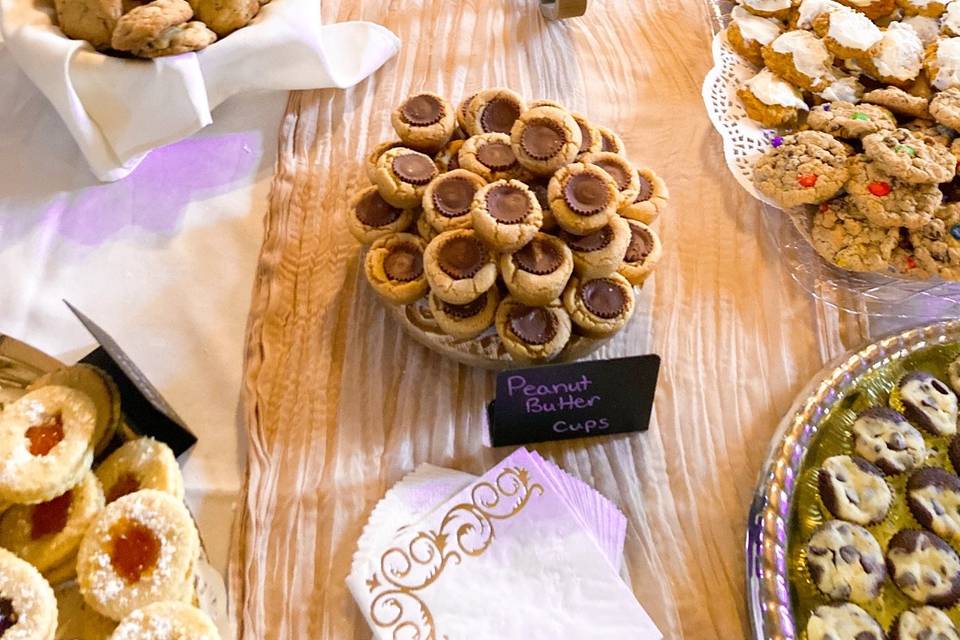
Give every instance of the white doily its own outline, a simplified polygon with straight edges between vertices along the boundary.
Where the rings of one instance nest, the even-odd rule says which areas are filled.
[[[770,148],[771,139],[777,135],[776,131],[761,128],[749,118],[737,95],[737,89],[757,71],[732,49],[720,32],[715,36],[712,47],[714,66],[707,74],[702,89],[702,95],[710,119],[722,139],[725,158],[732,175],[747,192],[765,204],[763,208],[766,228],[788,266],[792,276],[807,292],[826,303],[849,312],[879,317],[929,319],[954,316],[960,313],[960,285],[935,278],[924,281],[911,280],[887,274],[849,272],[829,264],[814,251],[808,239],[809,218],[801,211],[793,211],[787,215],[756,190],[752,182],[752,171],[757,158]]]

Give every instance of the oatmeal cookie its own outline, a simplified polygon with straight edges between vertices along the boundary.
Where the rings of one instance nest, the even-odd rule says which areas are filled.
[[[805,131],[797,134],[783,137],[782,142],[768,151],[759,159],[754,168],[754,181],[759,191],[785,208],[822,202],[836,195],[842,188],[848,177],[848,153],[844,145],[828,134],[814,131]]]
[[[954,138],[955,132],[951,129],[929,119],[924,119],[916,118],[904,123],[901,126],[922,138],[932,140],[946,147],[950,146]]]
[[[936,211],[932,220],[922,228],[911,233],[911,239],[914,245],[917,258],[924,267],[938,274],[946,280],[960,280],[960,204],[952,203],[944,206]]]
[[[891,86],[884,88],[872,90],[863,94],[862,101],[884,107],[895,114],[920,118],[927,118],[929,114],[928,106],[930,101],[923,97],[912,95],[897,87]]]
[[[770,43],[783,32],[783,26],[778,20],[760,17],[750,13],[740,6],[735,6],[730,14],[731,22],[726,31],[726,38],[735,51],[756,66],[763,66],[762,48]]]
[[[100,50],[110,48],[112,34],[118,21],[123,14],[122,0],[55,0],[57,24],[67,37],[78,40],[86,40],[96,49]]]
[[[870,134],[882,131],[890,131],[897,128],[897,122],[894,116],[885,108],[870,104],[855,105],[848,102],[838,101],[817,106],[812,109],[807,119],[807,123],[810,129],[827,133],[840,138],[858,139]]]
[[[890,176],[874,163],[860,156],[855,156],[850,163],[850,177],[846,185],[846,189],[858,212],[864,215],[871,224],[880,227],[904,227],[910,229],[922,228],[931,218],[941,203],[942,193],[935,184],[910,184]]]
[[[915,249],[910,238],[910,232],[905,229],[900,229],[900,239],[897,247],[895,247],[890,259],[889,264],[893,273],[909,278],[919,280],[926,280],[934,276],[936,272],[931,272],[922,266],[917,258]]]
[[[168,28],[161,32],[156,39],[146,42],[140,49],[136,51],[136,55],[147,58],[152,58],[175,55],[202,50],[217,40],[217,35],[202,22],[198,21],[192,21],[185,24]]]
[[[489,133],[509,134],[516,120],[527,110],[527,106],[521,97],[512,90],[504,88],[494,88],[481,91],[474,95],[464,109],[462,126],[466,133],[471,136]]]
[[[441,96],[430,92],[423,92],[409,97],[391,113],[391,122],[398,135],[405,145],[414,149],[435,153],[448,143],[457,125],[455,112],[451,104]]]
[[[931,115],[938,123],[955,130],[960,130],[960,88],[952,87],[935,95],[931,100],[929,104],[929,110]]]
[[[219,37],[224,37],[238,29],[248,25],[259,12],[260,4],[259,0],[190,0],[196,19],[202,22]]]
[[[832,80],[832,66],[834,57],[823,42],[809,31],[793,30],[781,35],[763,49],[763,58],[766,65],[772,72],[800,88],[817,92],[826,88]]]
[[[924,47],[917,34],[912,28],[899,22],[893,22],[883,32],[883,39],[871,48],[869,55],[858,60],[859,65],[867,75],[881,82],[908,90],[920,74],[923,64]]]
[[[538,107],[523,113],[514,123],[510,137],[513,150],[517,160],[522,166],[534,175],[543,176],[551,175],[560,168],[574,161],[580,152],[582,141],[581,129],[576,120],[568,113],[552,107]]]
[[[882,132],[865,136],[862,141],[865,155],[876,163],[878,167],[889,174],[909,183],[922,184],[949,182],[955,176],[956,160],[947,148],[929,139],[925,140],[908,130],[902,128],[889,132]]]
[[[899,235],[898,229],[876,227],[863,220],[847,197],[821,204],[813,219],[812,236],[814,248],[824,259],[846,270],[862,272],[884,271],[895,247],[898,245]]]
[[[814,94],[821,99],[828,102],[839,101],[849,102],[855,104],[860,102],[866,89],[856,76],[848,75],[834,68],[832,72],[830,83],[826,88]]]
[[[765,128],[792,128],[797,125],[800,113],[809,109],[800,91],[791,84],[780,78],[767,68],[762,71],[739,87],[737,93],[749,117]]]
[[[156,0],[132,10],[118,20],[111,39],[112,48],[137,54],[163,37],[164,33],[171,28],[185,25],[193,15],[193,9],[186,0]]]
[[[531,306],[522,303],[508,295],[500,304],[497,310],[495,322],[498,334],[505,349],[519,362],[538,362],[549,361],[561,353],[570,339],[572,329],[570,318],[558,299],[544,306]]]

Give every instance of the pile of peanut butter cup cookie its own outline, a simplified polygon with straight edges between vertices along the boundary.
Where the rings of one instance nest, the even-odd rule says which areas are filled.
[[[58,25],[67,37],[88,42],[98,51],[147,58],[175,55],[202,50],[217,40],[249,24],[268,0],[155,0],[147,2],[139,0],[55,0]]]
[[[660,240],[650,225],[668,203],[666,184],[650,169],[631,164],[618,135],[551,101],[526,102],[510,89],[494,88],[471,95],[457,107],[433,92],[409,96],[391,115],[399,139],[381,144],[367,157],[367,172],[373,185],[357,193],[350,202],[347,221],[352,234],[368,247],[364,262],[365,275],[377,294],[390,303],[404,305],[426,299],[433,318],[443,332],[461,341],[475,338],[495,326],[505,350],[517,361],[547,361],[561,354],[573,335],[608,337],[623,328],[635,310],[635,291],[655,268],[661,254]]]
[[[219,639],[219,633],[208,615],[195,606],[196,588],[195,568],[201,556],[201,543],[194,521],[183,502],[184,484],[174,455],[167,445],[150,438],[127,438],[116,385],[104,372],[85,364],[52,372],[36,380],[19,396],[0,406],[0,637],[27,640],[126,640],[149,638],[154,640]]]
[[[727,42],[748,61],[762,69],[737,91],[748,116],[763,126],[781,130],[782,135],[770,136],[770,149],[755,163],[754,182],[759,191],[784,209],[808,208],[812,245],[824,259],[848,271],[888,273],[922,280],[933,276],[960,281],[960,192],[956,174],[960,140],[960,0],[740,0],[726,34]]]

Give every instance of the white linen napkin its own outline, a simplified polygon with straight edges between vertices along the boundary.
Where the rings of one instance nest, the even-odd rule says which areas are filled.
[[[417,521],[357,555],[347,584],[377,638],[446,638],[450,640],[618,640],[627,637],[639,640],[660,640],[661,635],[603,552],[595,534],[570,503],[570,492],[558,474],[564,473],[521,448],[500,464]]]
[[[235,93],[257,90],[287,90],[352,86],[372,73],[399,51],[400,40],[384,27],[366,21],[321,25],[320,3],[315,0],[275,0],[264,7],[252,23],[200,52],[149,60],[120,59],[99,54],[86,42],[67,39],[55,24],[55,11],[51,0],[0,0],[0,26],[7,46],[17,63],[53,104],[77,142],[95,175],[102,181],[115,181],[128,175],[152,149],[189,136],[212,122],[211,110]]]

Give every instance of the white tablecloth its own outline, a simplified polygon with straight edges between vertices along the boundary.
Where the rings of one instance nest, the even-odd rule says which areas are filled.
[[[93,348],[93,341],[60,301],[65,297],[115,337],[201,439],[184,466],[188,499],[199,521],[213,563],[222,569],[226,563],[231,521],[241,482],[243,435],[237,413],[243,356],[243,337],[253,276],[262,234],[262,220],[274,168],[277,132],[286,100],[285,92],[233,98],[214,113],[215,124],[188,140],[154,152],[129,178],[115,184],[99,185],[53,108],[22,74],[0,42],[0,228],[0,331],[72,362]]]

